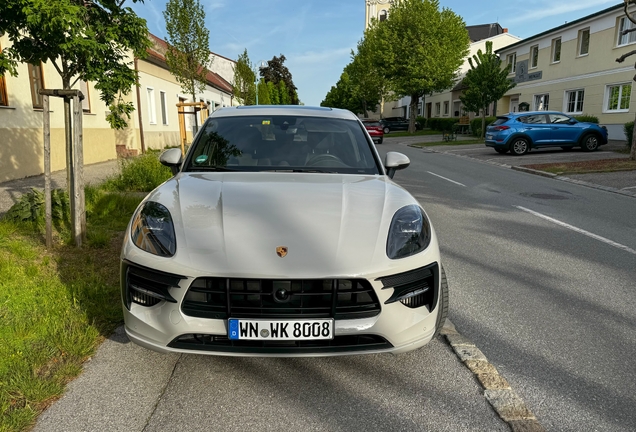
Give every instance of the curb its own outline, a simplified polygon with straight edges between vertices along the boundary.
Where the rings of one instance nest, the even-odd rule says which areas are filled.
[[[469,156],[456,154],[455,153],[432,150],[429,148],[407,145],[410,147],[422,149],[424,152],[450,155],[473,160],[481,163],[485,163],[511,169],[518,171],[553,179],[591,188],[605,191],[636,198],[636,192],[633,192],[596,184],[580,180],[577,180],[555,174],[532,169],[521,166],[514,166],[492,161],[486,161],[473,158]]]
[[[512,390],[510,385],[504,377],[500,375],[494,366],[490,363],[482,352],[477,348],[473,342],[459,333],[452,322],[447,318],[440,334],[444,336],[459,358],[470,371],[474,374],[484,390],[484,396],[502,420],[508,424],[513,432],[545,432],[545,428],[541,425],[522,399]]]

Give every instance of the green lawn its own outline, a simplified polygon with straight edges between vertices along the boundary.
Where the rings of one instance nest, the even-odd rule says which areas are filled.
[[[57,221],[54,246],[48,251],[44,245],[42,222],[17,222],[6,217],[0,220],[0,341],[0,431],[20,431],[29,429],[39,413],[63,393],[66,383],[80,373],[84,361],[93,354],[97,346],[123,322],[120,297],[119,276],[119,256],[124,231],[143,194],[112,191],[124,189],[135,190],[134,183],[143,184],[145,189],[151,188],[164,179],[156,170],[149,170],[156,178],[153,182],[142,178],[148,174],[131,163],[129,167],[122,167],[126,173],[108,182],[108,187],[86,187],[87,228],[87,245],[80,249],[73,247],[68,229],[68,220]],[[139,161],[147,168],[154,165],[143,156]],[[136,169],[137,174],[130,175],[128,171]],[[39,201],[31,198],[30,203]]]

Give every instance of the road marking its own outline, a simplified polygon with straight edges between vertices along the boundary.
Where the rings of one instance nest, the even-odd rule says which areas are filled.
[[[512,206],[529,213],[574,231],[605,243],[612,246],[633,254],[636,255],[636,250],[603,237],[584,230],[550,217],[526,208],[519,206]]]
[[[631,186],[633,187],[626,187],[621,189],[621,190],[636,189],[636,186]]]
[[[464,184],[460,183],[442,176],[431,172],[430,171],[426,171],[430,174],[438,177],[448,181],[455,184],[459,185],[463,187],[467,187]]]

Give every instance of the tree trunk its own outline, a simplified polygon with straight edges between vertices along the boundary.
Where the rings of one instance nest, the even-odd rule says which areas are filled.
[[[415,133],[416,129],[415,124],[416,115],[417,111],[417,105],[419,101],[419,94],[415,93],[417,94],[412,94],[411,97],[409,108],[410,113],[409,118],[409,125],[408,132],[411,133]]]
[[[635,127],[633,128],[632,141],[630,153],[630,159],[636,161],[636,115],[634,123]]]
[[[479,138],[484,139],[485,135],[486,119],[485,121],[486,115],[486,107],[482,108],[482,118],[481,137]]]

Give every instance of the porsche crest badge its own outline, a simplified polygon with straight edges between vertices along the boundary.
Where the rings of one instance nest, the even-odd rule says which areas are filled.
[[[288,247],[284,246],[280,246],[276,248],[276,252],[279,257],[283,258],[287,255],[288,251]]]

